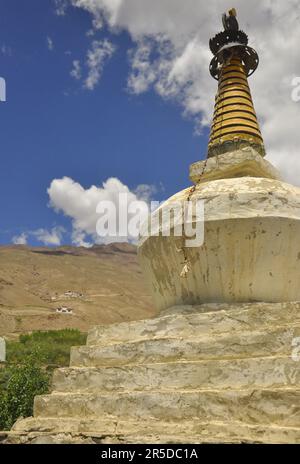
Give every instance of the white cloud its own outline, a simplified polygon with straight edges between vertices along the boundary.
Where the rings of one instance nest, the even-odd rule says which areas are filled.
[[[27,243],[28,234],[24,233],[24,232],[19,235],[12,238],[12,243],[16,245],[26,245]]]
[[[133,192],[139,200],[146,201],[144,202],[149,203],[152,199],[153,197],[158,191],[157,187],[153,185],[143,184],[139,184]]]
[[[91,12],[95,27],[101,27],[104,19],[113,33],[125,30],[129,33],[135,45],[130,51],[131,70],[128,79],[128,87],[131,92],[139,94],[152,88],[164,98],[173,99],[181,104],[186,115],[193,117],[199,127],[207,127],[211,119],[216,85],[209,75],[208,67],[211,56],[208,47],[208,39],[221,29],[221,14],[232,6],[229,2],[222,0],[212,0],[208,2],[193,0],[70,0],[73,5]],[[300,75],[300,56],[299,52],[300,32],[299,24],[300,14],[300,4],[298,0],[253,0],[249,3],[242,0],[236,0],[234,5],[237,9],[241,28],[249,34],[251,46],[257,49],[261,63],[257,73],[249,79],[257,112],[260,119],[269,159],[280,168],[285,176],[295,183],[300,183],[300,159],[299,155],[300,137],[299,125],[300,115],[300,103],[293,102],[291,98],[291,83],[294,76]],[[93,88],[99,77],[92,72],[87,87]],[[101,60],[100,75],[104,66]]]
[[[49,51],[53,51],[54,47],[54,44],[52,38],[48,36],[47,39],[47,46]]]
[[[54,0],[55,13],[59,16],[63,16],[66,14],[66,10],[67,10],[69,4],[69,0]]]
[[[156,81],[156,77],[157,71],[155,68],[155,64],[151,62],[150,56],[153,51],[153,42],[149,40],[145,39],[140,41],[136,49],[130,51],[129,55],[131,64],[131,72],[128,79],[128,90],[135,94],[140,94],[148,90],[152,84]]]
[[[79,60],[74,60],[73,63],[73,67],[70,73],[70,74],[74,79],[79,80],[81,79],[82,74],[81,65]]]
[[[28,231],[24,232],[19,235],[13,237],[12,242],[17,245],[27,245],[29,237],[33,237],[37,240],[45,245],[56,246],[61,245],[63,236],[65,232],[64,228],[60,226],[56,226],[49,230],[42,228],[32,231]]]
[[[99,236],[96,231],[96,225],[100,216],[97,212],[97,205],[102,201],[110,201],[116,207],[117,216],[119,216],[120,205],[119,200],[119,193],[127,194],[128,205],[135,201],[148,201],[155,188],[146,185],[138,186],[136,190],[132,191],[117,178],[110,178],[100,187],[94,185],[86,189],[77,182],[68,177],[58,179],[54,179],[51,184],[48,190],[50,201],[50,206],[58,212],[62,212],[66,216],[71,218],[73,230],[72,235],[72,243],[79,246],[90,246],[94,243],[99,243],[117,241],[115,236],[108,237],[104,238]],[[123,240],[131,240],[133,237],[123,237]],[[120,236],[117,240],[120,241]]]
[[[93,90],[98,83],[101,77],[103,70],[105,64],[115,51],[115,47],[111,42],[106,39],[102,40],[94,40],[90,48],[87,53],[87,59],[88,75],[85,80],[84,85],[88,90]]]
[[[77,7],[83,8],[92,13],[93,17],[93,27],[96,29],[101,29],[103,25],[103,21],[104,17],[109,17],[112,22],[115,22],[115,15],[117,14],[119,6],[122,6],[123,0],[70,0],[73,5]]]
[[[50,231],[46,229],[42,228],[32,232],[30,234],[37,238],[36,239],[45,245],[50,245],[57,246],[61,245],[62,240],[65,230],[64,228],[60,226],[55,226],[57,227],[53,227]]]
[[[83,231],[76,229],[75,228],[72,232],[71,239],[72,239],[72,243],[76,246],[82,247],[89,248],[93,246],[93,242],[87,240],[87,234]]]

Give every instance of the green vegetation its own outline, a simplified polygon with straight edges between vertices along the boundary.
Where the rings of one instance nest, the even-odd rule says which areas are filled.
[[[16,365],[9,366],[2,370],[1,375],[0,406],[0,430],[9,430],[19,417],[27,417],[32,415],[34,398],[37,395],[47,393],[49,388],[49,374],[39,366],[34,355],[26,359],[22,365]]]
[[[21,335],[18,341],[7,341],[7,361],[4,367],[0,368],[0,430],[9,430],[18,418],[31,416],[33,412],[33,403],[35,395],[46,394],[49,390],[51,374],[54,367],[63,367],[69,365],[70,351],[71,346],[84,345],[86,341],[86,335],[81,333],[77,330],[66,329],[68,330],[40,332],[34,332],[29,335]]]
[[[33,353],[38,351],[38,356],[41,364],[47,367],[64,367],[69,365],[70,355],[70,348],[73,346],[78,346],[86,344],[86,335],[75,329],[66,329],[57,331],[53,330],[44,332],[38,331],[31,334],[20,336],[19,341],[15,342],[11,341],[7,342],[7,359],[8,363],[22,363],[25,358]]]

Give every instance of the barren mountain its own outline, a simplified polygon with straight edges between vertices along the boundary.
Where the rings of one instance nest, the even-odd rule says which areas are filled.
[[[34,330],[42,330],[68,328],[77,328],[84,331],[95,325],[134,320],[150,317],[155,314],[151,298],[144,282],[141,270],[137,261],[136,247],[128,244],[113,244],[104,246],[94,246],[90,249],[65,246],[56,248],[17,246],[0,246],[0,334],[9,336]]]

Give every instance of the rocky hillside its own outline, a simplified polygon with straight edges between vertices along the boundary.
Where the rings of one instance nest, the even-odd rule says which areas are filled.
[[[113,244],[104,246],[95,246],[89,249],[67,246],[55,248],[32,248],[25,246],[0,246],[0,335],[11,336],[29,331],[68,328],[77,328],[85,332],[94,325],[133,320],[150,317],[155,314],[151,298],[145,285],[141,270],[137,261],[136,247],[128,244]]]

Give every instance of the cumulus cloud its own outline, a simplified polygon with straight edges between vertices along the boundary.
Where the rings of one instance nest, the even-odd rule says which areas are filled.
[[[75,246],[89,248],[93,246],[93,241],[89,241],[87,238],[87,234],[83,231],[78,229],[74,229],[72,232],[71,238],[72,242]]]
[[[186,115],[194,118],[199,129],[208,126],[211,120],[216,84],[209,76],[208,67],[211,57],[208,47],[208,39],[221,29],[221,13],[233,6],[229,2],[222,0],[212,0],[208,2],[192,0],[69,0],[73,6],[87,10],[91,13],[94,27],[101,28],[105,22],[114,35],[123,30],[129,32],[134,44],[129,53],[131,67],[128,79],[128,87],[131,92],[137,94],[153,89],[164,98],[175,100],[181,104]],[[269,159],[278,166],[289,180],[299,184],[300,168],[300,159],[298,152],[300,141],[299,121],[300,115],[300,104],[293,101],[291,97],[292,88],[291,83],[294,76],[300,75],[300,56],[298,52],[300,37],[299,21],[300,17],[300,4],[298,0],[253,0],[249,3],[242,0],[235,0],[235,6],[238,11],[241,28],[249,34],[250,44],[259,52],[261,64],[257,72],[250,80],[255,105],[261,124]],[[99,78],[92,72],[88,84],[91,89]],[[103,60],[101,59],[100,74],[103,67]],[[95,63],[96,59],[91,59],[91,63]],[[97,65],[90,67],[97,69]]]
[[[11,242],[17,245],[26,245],[31,236],[44,245],[57,246],[61,245],[63,236],[66,231],[63,227],[59,226],[55,226],[50,230],[44,229],[46,228],[41,228],[36,230],[23,232],[19,235],[13,237]]]
[[[64,228],[60,226],[55,226],[57,227],[53,227],[50,231],[46,229],[42,228],[32,232],[30,234],[37,238],[36,239],[45,245],[48,245],[57,246],[61,245],[62,240],[65,230]]]
[[[107,243],[117,241],[133,241],[136,237],[128,235],[118,235],[118,223],[117,226],[117,235],[101,236],[97,233],[97,222],[104,213],[104,210],[100,215],[98,205],[108,201],[114,210],[108,210],[107,214],[108,220],[112,220],[115,211],[117,222],[119,221],[120,211],[122,207],[122,198],[126,197],[127,204],[126,209],[121,210],[125,213],[129,222],[135,211],[130,212],[130,207],[134,205],[138,202],[146,207],[146,204],[155,190],[152,186],[144,185],[138,186],[133,192],[117,178],[110,178],[105,181],[101,187],[94,185],[88,188],[85,188],[77,182],[67,176],[60,179],[54,179],[48,189],[48,193],[50,200],[50,205],[57,212],[61,212],[66,216],[70,218],[72,222],[72,241],[74,245],[88,247],[95,243]],[[120,194],[124,194],[124,196],[120,198]]]
[[[102,40],[94,40],[90,48],[87,53],[87,59],[88,75],[85,80],[84,87],[89,90],[93,90],[98,83],[101,77],[105,63],[107,62],[114,52],[116,47],[112,44],[109,40],[106,39]]]
[[[12,243],[16,245],[26,245],[27,243],[28,234],[24,233],[24,232],[19,235],[13,237],[12,239]]]

